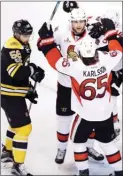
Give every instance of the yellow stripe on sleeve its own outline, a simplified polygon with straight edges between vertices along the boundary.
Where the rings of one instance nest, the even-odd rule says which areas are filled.
[[[10,75],[12,77],[14,77],[15,74],[18,70],[23,64],[21,63],[19,63],[15,68]]]
[[[18,87],[9,85],[3,84],[1,82],[1,87],[13,89],[13,90],[16,89],[20,89],[23,90],[21,89],[25,90],[29,90],[29,87]]]
[[[17,63],[13,63],[11,64],[7,67],[7,71],[9,71],[12,67],[17,65]]]
[[[26,95],[26,93],[16,93],[12,92],[14,93],[1,91],[1,95],[14,96],[18,96],[25,97]]]

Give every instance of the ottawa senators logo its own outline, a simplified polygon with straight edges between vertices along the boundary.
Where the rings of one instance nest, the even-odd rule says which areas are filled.
[[[68,59],[72,59],[73,61],[77,61],[79,57],[79,55],[74,51],[75,45],[70,45],[67,50],[67,57]]]

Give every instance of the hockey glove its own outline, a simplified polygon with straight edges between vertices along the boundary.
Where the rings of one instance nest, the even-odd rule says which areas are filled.
[[[91,26],[88,26],[89,31],[90,30],[89,34],[91,37],[96,39],[99,38],[102,35],[104,34],[104,30],[103,30],[103,27],[102,24],[100,22],[94,23],[94,24],[91,24]],[[91,27],[91,28],[90,27]],[[90,28],[90,29],[89,28]]]
[[[104,33],[105,33],[110,30],[115,30],[115,26],[114,22],[110,19],[106,18],[102,18],[101,21],[104,31]]]
[[[31,77],[35,82],[39,82],[40,84],[41,80],[43,80],[43,79],[45,75],[44,70],[38,66],[37,67],[34,63],[30,63],[29,66],[31,70]]]
[[[101,22],[103,27],[104,35],[105,40],[109,40],[116,39],[116,37],[118,33],[118,32],[119,31],[115,30],[115,26],[114,22],[110,19],[106,18],[102,18],[104,19],[101,19]]]
[[[74,8],[78,8],[79,7],[77,2],[75,1],[64,1],[63,4],[63,10],[68,13],[71,12]]]
[[[34,99],[38,98],[38,95],[36,90],[34,90],[34,85],[33,87],[30,83],[30,88],[28,92],[29,93],[27,93],[25,98],[29,100],[31,100],[29,101],[35,104],[37,104],[37,100]]]
[[[37,43],[38,50],[42,51],[45,55],[50,49],[51,49],[55,47],[56,47],[56,43],[54,41],[53,32],[51,24],[50,25],[48,30],[48,24],[45,22],[42,26],[38,32],[38,33],[40,37]]]

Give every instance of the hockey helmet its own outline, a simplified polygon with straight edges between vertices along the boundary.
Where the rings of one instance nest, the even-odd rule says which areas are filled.
[[[75,10],[74,8],[70,14],[70,22],[73,21],[81,20],[86,21],[87,19],[86,15],[84,10],[80,8],[75,8]]]
[[[12,28],[14,35],[16,33],[22,35],[31,35],[33,31],[33,28],[30,23],[26,20],[17,20],[19,21],[15,21]]]
[[[81,59],[85,65],[89,65],[95,62],[95,60],[96,62],[98,58],[98,54],[96,49],[97,47],[96,48],[95,40],[89,37],[85,37],[81,43],[81,44],[77,46],[77,51]]]

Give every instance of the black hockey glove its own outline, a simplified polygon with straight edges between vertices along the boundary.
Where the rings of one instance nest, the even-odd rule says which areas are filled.
[[[71,12],[74,8],[78,8],[79,7],[77,2],[75,1],[64,1],[63,4],[63,10],[68,13]]]
[[[30,83],[30,87],[29,85],[30,88],[28,92],[29,93],[27,93],[25,98],[29,100],[31,101],[29,102],[33,102],[31,103],[37,104],[37,100],[34,99],[38,98],[38,95],[36,90],[34,90],[34,85],[33,87]]]
[[[45,74],[44,70],[38,66],[37,67],[34,63],[30,63],[29,66],[31,70],[31,77],[35,82],[39,82],[40,83],[43,78],[44,78]]]
[[[117,35],[118,35],[118,31],[115,29],[115,25],[113,21],[112,20],[107,18],[103,18],[102,20],[101,18],[102,27],[103,25],[104,34],[104,38],[109,41],[109,40],[116,39]]]
[[[103,25],[104,35],[107,31],[111,30],[115,30],[115,26],[114,22],[110,19],[106,18],[102,18],[104,19],[101,19],[102,27]]]
[[[49,30],[48,28],[48,24],[45,22],[42,26],[38,32],[39,35],[41,39],[53,38],[53,32],[51,24],[49,26]]]
[[[38,50],[43,52],[45,54],[51,49],[55,47],[56,47],[56,43],[54,41],[53,32],[51,24],[50,24],[48,29],[48,24],[45,22],[42,26],[38,32],[38,33],[40,37],[37,43]]]
[[[88,30],[90,27],[90,30],[89,35],[93,38],[97,39],[98,38],[102,35],[104,34],[104,32],[102,24],[99,22],[92,24],[89,26],[88,25]]]

